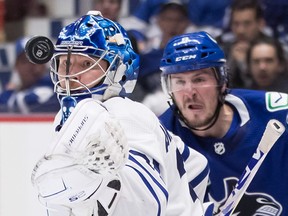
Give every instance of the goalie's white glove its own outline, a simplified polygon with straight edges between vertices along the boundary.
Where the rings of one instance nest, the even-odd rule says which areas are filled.
[[[120,124],[106,109],[101,102],[91,99],[86,99],[79,102],[61,129],[51,147],[42,159],[38,162],[33,171],[32,176],[32,183],[38,189],[40,201],[49,208],[56,209],[65,209],[71,215],[77,215],[78,213],[82,216],[101,215],[107,215],[112,213],[118,199],[121,188],[121,180],[117,173],[124,166],[128,156],[128,148],[125,134]]]

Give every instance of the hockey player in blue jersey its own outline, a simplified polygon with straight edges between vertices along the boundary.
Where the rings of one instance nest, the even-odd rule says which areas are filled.
[[[241,175],[256,149],[265,129],[267,122],[271,119],[277,119],[286,127],[288,103],[288,95],[283,93],[235,89],[228,89],[228,78],[224,53],[213,38],[205,32],[195,32],[174,37],[167,43],[160,66],[162,73],[162,85],[164,92],[168,95],[171,105],[159,118],[166,128],[182,138],[185,144],[206,156],[210,168],[209,183],[205,199],[215,202],[215,213],[219,206],[223,205]],[[288,176],[286,170],[288,170],[288,137],[287,130],[285,130],[268,154],[232,215],[244,216],[261,215],[277,216],[288,215]]]
[[[158,118],[147,108],[142,104],[132,101],[126,97],[132,92],[137,78],[139,63],[138,55],[133,51],[131,44],[124,29],[116,23],[103,17],[99,11],[90,11],[89,13],[63,28],[54,47],[55,51],[51,60],[51,75],[57,93],[61,101],[62,108],[56,117],[54,122],[55,130],[52,143],[42,159],[40,159],[32,173],[32,181],[39,194],[39,200],[45,205],[49,216],[91,216],[122,215],[165,216],[212,215],[212,209],[208,203],[202,204],[208,179],[207,161],[204,156],[184,145],[180,138],[167,131],[160,123]]]

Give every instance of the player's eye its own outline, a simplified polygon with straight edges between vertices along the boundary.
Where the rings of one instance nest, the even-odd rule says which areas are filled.
[[[184,86],[186,82],[184,81],[186,80],[181,80],[179,79],[175,81],[175,84],[180,86]]]
[[[202,83],[206,81],[205,79],[201,77],[198,77],[194,79],[193,78],[192,83],[197,84],[198,84]]]
[[[66,65],[67,63],[67,59],[60,59],[59,63],[60,61],[60,65]]]
[[[93,66],[94,63],[91,61],[85,61],[84,60],[83,65],[84,68],[88,68],[92,66]]]

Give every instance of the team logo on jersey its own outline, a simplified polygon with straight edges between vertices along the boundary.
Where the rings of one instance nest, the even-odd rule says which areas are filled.
[[[246,191],[238,205],[235,210],[231,216],[245,216],[249,215],[262,216],[280,216],[282,212],[282,206],[271,196],[267,194],[263,193],[250,193]],[[219,201],[214,200],[212,196],[210,195],[209,194],[210,200],[211,201],[215,202],[213,203],[218,203],[215,207],[219,209],[219,206],[222,206],[225,202],[229,195],[231,193],[237,182],[237,178],[233,177],[230,177],[225,179],[224,180],[225,196],[223,200],[219,202]]]
[[[221,142],[216,143],[214,145],[214,149],[217,154],[221,155],[225,153],[225,147],[223,143]]]
[[[266,107],[268,111],[272,112],[285,109],[288,109],[288,95],[283,93],[275,92],[267,92],[265,96],[266,100]]]

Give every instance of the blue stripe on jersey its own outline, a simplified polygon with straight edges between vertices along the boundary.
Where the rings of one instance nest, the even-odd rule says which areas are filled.
[[[162,130],[165,136],[165,140],[166,152],[168,152],[168,147],[172,139],[172,137],[168,132],[166,128],[160,123],[160,127]]]
[[[193,188],[197,186],[200,182],[202,182],[205,177],[209,175],[209,171],[210,171],[208,164],[207,164],[204,170],[195,178],[191,181],[189,183]]]
[[[153,162],[154,167],[152,167],[150,161],[146,155],[142,153],[138,152],[134,150],[129,150],[130,153],[134,155],[142,157],[151,168],[157,170],[158,173],[160,173],[159,163],[155,160],[153,158],[152,164]]]
[[[177,163],[177,167],[180,177],[181,178],[186,172],[186,170],[185,170],[182,156],[178,149],[177,149],[176,153]]]
[[[165,196],[166,198],[167,201],[168,199],[168,194],[167,190],[163,187],[161,183],[156,180],[158,179],[154,179],[156,178],[136,159],[131,155],[132,154],[131,151],[130,152],[131,154],[129,154],[129,160],[134,162],[135,163],[147,173],[153,181],[158,186]],[[150,164],[149,165],[151,168]],[[152,169],[154,170],[153,167]]]
[[[190,155],[190,150],[188,146],[185,144],[184,147],[184,149],[182,153],[182,157],[185,162],[189,157]]]
[[[160,173],[160,169],[159,164],[157,161],[153,159],[153,164],[156,171],[157,169],[158,173]]]
[[[208,175],[210,170],[208,164],[207,164],[204,170],[195,178],[188,184],[192,186],[192,187],[196,187],[199,183],[203,181],[204,178]],[[184,161],[185,161],[189,158],[190,154],[190,150],[188,146],[185,143],[184,148],[184,149],[181,155]]]
[[[190,183],[189,185],[189,189],[190,195],[194,203],[198,198],[198,197],[195,192],[193,187]]]
[[[206,209],[205,212],[204,216],[209,216],[213,215],[214,205],[212,202]]]
[[[160,216],[161,214],[161,205],[156,193],[155,192],[153,189],[153,188],[141,172],[134,167],[133,167],[130,165],[125,165],[135,170],[141,178],[143,182],[144,182],[146,186],[149,190],[155,199],[158,205],[158,209],[157,216]]]

